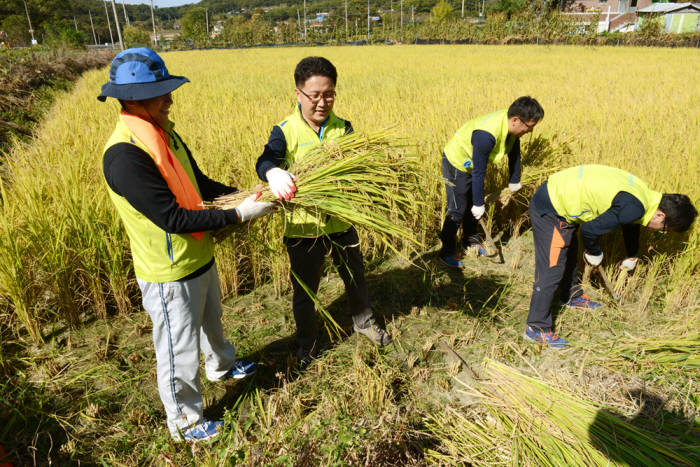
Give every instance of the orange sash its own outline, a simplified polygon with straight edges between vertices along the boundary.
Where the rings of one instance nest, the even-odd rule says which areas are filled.
[[[122,110],[120,117],[130,131],[148,150],[171,191],[175,195],[177,203],[183,208],[191,210],[203,210],[202,200],[193,183],[177,158],[172,152],[168,144],[163,130],[146,120]],[[199,240],[203,237],[204,232],[193,232],[192,236]]]

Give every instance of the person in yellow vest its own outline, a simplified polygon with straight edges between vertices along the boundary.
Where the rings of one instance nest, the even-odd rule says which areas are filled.
[[[290,261],[293,290],[293,312],[297,329],[297,355],[300,367],[305,367],[318,353],[319,328],[313,301],[296,278],[295,274],[314,294],[318,290],[325,258],[329,251],[345,285],[353,321],[354,330],[379,345],[389,344],[390,336],[377,323],[370,303],[357,231],[352,225],[333,217],[319,219],[297,208],[287,213],[284,240]],[[298,102],[293,112],[272,129],[268,142],[256,165],[256,171],[261,179],[268,182],[271,190],[279,199],[291,199],[296,192],[295,177],[285,169],[308,156],[309,152],[323,141],[337,138],[353,131],[350,122],[337,117],[333,112],[336,94],[337,71],[333,64],[323,57],[307,57],[299,62],[294,73],[296,98]]]
[[[222,422],[204,420],[200,378],[200,352],[205,356],[205,375],[212,381],[243,378],[255,372],[255,363],[235,359],[235,349],[224,336],[221,321],[221,294],[210,231],[263,216],[274,209],[274,203],[257,202],[255,196],[249,197],[237,208],[229,210],[204,210],[201,202],[237,190],[210,179],[202,173],[184,142],[174,129],[168,115],[173,101],[171,92],[190,80],[184,77],[170,75],[161,57],[148,48],[133,48],[119,53],[112,62],[107,83],[103,85],[99,100],[105,101],[107,97],[118,99],[122,107],[115,129],[104,148],[103,169],[109,195],[121,218],[130,242],[135,274],[142,293],[143,305],[153,322],[153,339],[156,352],[158,390],[166,412],[168,428],[173,439],[195,441],[210,439],[219,433]]]
[[[462,229],[462,245],[466,248],[476,248],[479,256],[486,254],[477,231],[477,222],[485,214],[484,186],[487,164],[499,164],[507,155],[510,175],[509,188],[513,193],[521,189],[520,137],[530,132],[544,116],[544,111],[536,99],[524,95],[515,100],[507,110],[503,109],[471,120],[461,127],[445,146],[442,158],[442,175],[446,179],[447,211],[441,233],[442,248],[439,253],[440,260],[449,267],[460,268],[464,267],[457,253],[456,236],[461,223]]]
[[[566,348],[569,342],[553,333],[553,321],[550,307],[557,288],[562,305],[583,309],[598,309],[601,305],[583,294],[578,278],[577,269],[578,243],[576,232],[580,229],[585,261],[593,266],[601,266],[603,254],[597,238],[621,226],[627,255],[619,267],[632,272],[638,261],[639,236],[641,225],[653,230],[684,232],[689,229],[697,214],[689,198],[681,194],[664,194],[650,189],[645,182],[623,170],[602,165],[579,165],[553,174],[536,192],[530,202],[529,210],[535,246],[535,279],[524,339],[530,342],[544,344],[557,349]]]

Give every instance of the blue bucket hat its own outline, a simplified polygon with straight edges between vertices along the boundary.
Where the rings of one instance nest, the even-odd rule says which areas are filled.
[[[111,64],[109,75],[109,81],[103,85],[98,100],[105,102],[107,96],[122,100],[131,100],[135,101],[148,99],[164,95],[174,90],[189,81],[186,77],[170,75],[161,57],[151,49],[145,48],[132,48],[123,51],[116,55]]]

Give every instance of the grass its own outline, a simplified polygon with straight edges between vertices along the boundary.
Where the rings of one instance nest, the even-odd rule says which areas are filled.
[[[442,461],[431,453],[447,455],[453,436],[429,429],[426,419],[454,410],[476,424],[484,412],[457,382],[469,376],[456,360],[439,349],[444,341],[477,370],[485,359],[497,360],[566,391],[657,437],[698,437],[697,368],[667,368],[644,359],[651,354],[636,346],[626,359],[616,344],[651,339],[677,339],[693,336],[700,299],[698,226],[685,236],[643,235],[644,256],[634,275],[618,275],[612,262],[622,257],[620,236],[610,234],[604,243],[610,279],[618,286],[623,303],[613,304],[594,275],[586,290],[606,305],[598,312],[557,310],[557,331],[575,345],[562,353],[527,344],[521,340],[534,267],[531,235],[524,217],[528,197],[551,168],[584,162],[603,162],[630,170],[659,190],[684,192],[697,201],[700,190],[690,177],[700,169],[700,135],[694,130],[700,117],[697,92],[675,92],[693,79],[700,57],[694,50],[468,46],[461,47],[323,48],[340,71],[337,113],[360,131],[398,122],[398,133],[413,140],[420,165],[437,175],[441,147],[466,118],[505,106],[522,93],[534,95],[547,112],[535,135],[524,141],[526,187],[506,205],[494,208],[492,230],[504,230],[504,264],[466,256],[464,272],[444,271],[434,261],[444,188],[437,180],[424,186],[428,206],[411,219],[428,246],[420,258],[427,266],[423,270],[385,253],[366,231],[361,231],[373,304],[395,339],[395,345],[379,350],[352,333],[341,282],[332,272],[322,284],[319,298],[349,336],[335,343],[327,336],[321,357],[300,375],[290,366],[294,345],[287,263],[280,240],[282,223],[255,224],[250,232],[237,232],[216,249],[226,304],[224,328],[241,355],[262,362],[259,374],[251,382],[204,383],[205,414],[227,422],[222,441],[193,447],[170,443],[154,381],[155,369],[148,317],[140,311],[125,236],[103,188],[99,151],[112,128],[117,105],[97,103],[95,97],[107,71],[90,72],[57,101],[31,144],[18,144],[7,157],[2,180],[0,255],[0,400],[0,443],[16,464],[48,463],[167,464],[375,464],[416,465]],[[291,71],[299,59],[319,49],[270,49],[167,54],[165,59],[172,74],[185,74],[193,81],[174,94],[173,119],[206,174],[247,189],[258,183],[253,168],[271,127],[293,108]],[[487,193],[505,185],[505,170],[491,175]],[[630,91],[629,75],[646,76]],[[610,459],[601,446],[597,459]],[[220,79],[236,69],[235,79]]]

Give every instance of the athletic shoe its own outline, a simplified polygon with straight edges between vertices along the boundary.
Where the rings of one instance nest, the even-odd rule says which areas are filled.
[[[382,346],[389,344],[392,340],[390,335],[383,329],[378,325],[374,319],[371,319],[366,327],[360,328],[356,325],[353,326],[354,331],[364,336],[377,345]]]
[[[449,254],[447,255],[442,255],[439,257],[442,262],[443,263],[448,266],[454,268],[461,269],[463,268],[463,264],[455,255]]]
[[[568,307],[574,308],[594,310],[601,307],[601,304],[592,300],[583,293],[581,296],[574,298],[563,304]]]
[[[205,420],[182,433],[182,438],[188,442],[199,442],[209,440],[219,435],[223,427],[223,421],[207,421]]]
[[[257,363],[243,360],[236,360],[234,364],[229,371],[225,374],[224,379],[230,378],[235,379],[241,379],[251,375],[255,373],[257,368]]]
[[[477,256],[487,256],[487,251],[481,242],[481,239],[477,236],[470,236],[467,241],[466,248],[476,248],[477,252]]]
[[[523,334],[523,338],[530,343],[534,343],[545,344],[555,349],[563,349],[569,347],[569,342],[559,337],[551,331],[545,331],[533,329],[532,327],[528,326]]]

